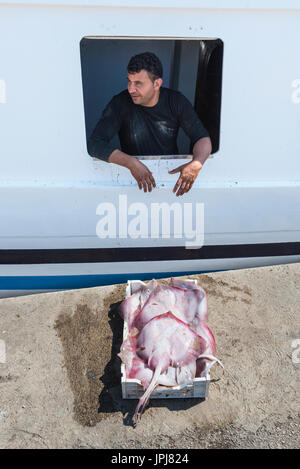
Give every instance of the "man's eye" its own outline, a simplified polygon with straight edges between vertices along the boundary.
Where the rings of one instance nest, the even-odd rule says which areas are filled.
[[[130,82],[130,80],[127,80],[128,84],[128,85],[133,84],[138,87],[142,86],[142,83],[140,82]]]

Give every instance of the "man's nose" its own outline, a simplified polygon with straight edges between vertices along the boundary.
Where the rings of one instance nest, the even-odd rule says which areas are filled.
[[[136,88],[134,84],[129,83],[128,86],[128,90],[130,94],[131,92],[131,94],[135,92],[136,92]]]

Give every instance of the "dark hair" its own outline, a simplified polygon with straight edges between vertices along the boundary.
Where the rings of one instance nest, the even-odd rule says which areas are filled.
[[[136,55],[131,58],[127,67],[127,71],[130,73],[138,73],[142,70],[146,70],[148,73],[152,81],[158,78],[162,78],[163,72],[163,68],[161,62],[157,56],[153,53],[145,52],[140,54]]]

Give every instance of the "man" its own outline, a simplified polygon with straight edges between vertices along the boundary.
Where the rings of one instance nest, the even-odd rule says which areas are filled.
[[[128,89],[113,97],[106,107],[91,136],[88,141],[88,150],[90,155],[128,168],[138,184],[139,189],[151,192],[156,185],[152,174],[146,165],[133,156],[150,155],[171,155],[178,154],[177,139],[179,127],[181,127],[190,138],[193,145],[193,160],[169,172],[171,175],[180,171],[180,175],[173,189],[178,197],[190,190],[201,168],[211,152],[211,142],[207,132],[197,115],[191,104],[180,92],[162,87],[162,64],[155,54],[147,52],[135,56],[131,58],[127,68]],[[118,132],[121,149],[113,147],[110,141]]]

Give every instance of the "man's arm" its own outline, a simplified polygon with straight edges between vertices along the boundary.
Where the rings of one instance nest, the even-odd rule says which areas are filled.
[[[199,173],[205,162],[211,153],[212,148],[211,141],[209,137],[203,137],[197,141],[194,145],[193,150],[193,160],[190,162],[180,166],[173,170],[168,173],[172,174],[176,173],[180,171],[181,174],[176,183],[173,189],[174,194],[177,190],[176,196],[182,195],[190,190]]]
[[[139,189],[144,189],[144,192],[152,191],[152,186],[156,188],[156,184],[151,172],[144,164],[137,159],[117,149],[111,153],[108,159],[109,163],[114,163],[125,167],[130,170],[132,175],[136,180],[138,184]]]
[[[210,155],[212,150],[212,146],[211,142],[210,137],[204,137],[200,139],[194,144],[193,151],[193,160],[191,161],[197,161],[201,163],[201,168],[205,162]]]
[[[89,138],[87,143],[88,153],[92,156],[107,162],[111,153],[114,151],[115,147],[111,142],[112,138],[119,132],[121,124],[120,115],[118,111],[119,105],[117,99],[119,98],[114,97],[107,105],[104,110],[93,131]]]
[[[114,163],[125,167],[129,169],[132,175],[137,181],[139,189],[144,189],[144,192],[151,192],[152,188],[156,186],[155,181],[149,169],[145,165],[135,158],[115,148],[115,145],[111,144],[111,140],[118,132],[121,125],[120,114],[117,101],[114,97],[106,107],[93,132],[88,140],[88,151],[90,155],[110,163]]]
[[[176,110],[178,114],[179,123],[193,144],[193,160],[169,172],[171,174],[179,172],[181,173],[172,191],[178,196],[182,195],[190,190],[202,167],[212,150],[211,141],[208,133],[198,116],[192,105],[185,96],[180,93],[177,96],[178,100]]]

